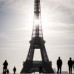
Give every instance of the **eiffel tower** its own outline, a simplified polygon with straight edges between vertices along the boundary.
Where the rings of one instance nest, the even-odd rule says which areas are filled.
[[[23,67],[21,71],[21,73],[26,73],[39,72],[39,67],[42,67],[42,72],[45,73],[54,73],[53,68],[52,70],[52,65],[51,61],[49,61],[46,50],[45,46],[45,42],[43,38],[42,28],[41,23],[41,11],[40,4],[40,0],[34,0],[34,23],[33,27],[32,36],[30,43],[30,46],[26,61],[23,63]],[[40,49],[41,53],[42,61],[33,61],[34,51],[36,49]]]

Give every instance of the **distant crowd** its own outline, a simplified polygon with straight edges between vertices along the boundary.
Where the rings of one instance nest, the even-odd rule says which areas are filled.
[[[58,56],[57,65],[57,74],[61,74],[62,68],[62,63],[63,63],[61,58],[59,57]],[[70,74],[72,74],[72,68],[74,68],[74,62],[71,57],[70,57],[68,61],[69,73]],[[8,64],[7,60],[5,60],[3,64],[3,74],[9,74],[9,69],[7,68]],[[13,70],[14,74],[16,73],[16,67],[14,66]],[[39,67],[39,73],[41,73],[42,69],[42,67]]]

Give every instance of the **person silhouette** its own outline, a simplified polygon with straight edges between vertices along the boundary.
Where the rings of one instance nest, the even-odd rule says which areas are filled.
[[[60,73],[61,74],[62,63],[62,59],[61,61],[60,57],[58,57],[57,64],[57,73]]]
[[[39,70],[39,74],[42,72],[42,67],[40,65]]]
[[[3,64],[3,73],[5,73],[6,74],[7,70],[8,63],[6,59]]]
[[[73,61],[73,71],[74,69],[74,59]]]
[[[9,69],[7,69],[7,74],[9,74]]]
[[[68,61],[69,73],[70,74],[72,74],[72,70],[73,62],[71,56]]]
[[[13,70],[14,74],[16,73],[16,67],[14,66]]]

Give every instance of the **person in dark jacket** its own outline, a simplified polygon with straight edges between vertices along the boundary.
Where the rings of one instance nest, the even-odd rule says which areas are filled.
[[[61,74],[62,63],[62,59],[61,61],[60,57],[58,57],[57,64],[57,73],[60,73]]]
[[[7,70],[8,63],[6,59],[3,64],[3,73],[5,73],[6,74]]]
[[[70,59],[68,61],[69,73],[70,74],[72,74],[72,70],[73,62],[71,56]]]
[[[16,73],[16,67],[14,66],[13,70],[14,74]]]

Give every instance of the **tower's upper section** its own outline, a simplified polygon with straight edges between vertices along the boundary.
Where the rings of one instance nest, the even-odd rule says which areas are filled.
[[[39,16],[41,11],[40,8],[40,0],[35,0],[34,3],[34,14],[38,17]]]
[[[41,13],[40,0],[34,0],[34,23],[33,27],[32,38],[35,37],[42,37],[43,38],[42,30],[41,21]]]

